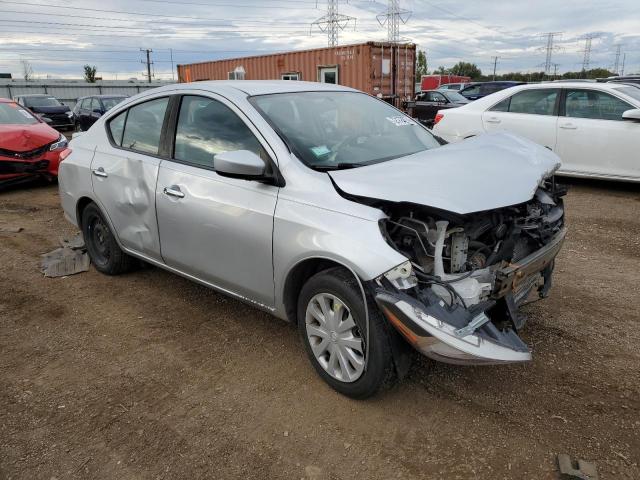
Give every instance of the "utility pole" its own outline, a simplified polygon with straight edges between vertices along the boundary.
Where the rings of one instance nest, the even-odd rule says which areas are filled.
[[[493,63],[493,79],[495,82],[496,78],[496,72],[498,59],[501,58],[498,56],[493,56],[492,58],[494,62]]]
[[[546,60],[544,66],[545,70],[544,71],[547,76],[550,74],[552,65],[552,53],[556,48],[554,45],[555,38],[561,36],[563,32],[548,32],[541,35],[542,37],[546,37],[547,41],[546,47],[542,47],[546,50]]]
[[[399,43],[400,39],[400,23],[406,24],[411,16],[411,11],[400,8],[399,0],[388,0],[388,4],[387,11],[376,16],[378,21],[381,26],[387,25],[387,38],[389,42],[395,43]]]
[[[354,20],[354,30],[355,28],[356,18],[338,13],[338,0],[327,0],[327,14],[312,22],[311,27],[317,26],[321,32],[326,32],[327,34],[329,47],[337,46],[339,42],[339,31],[344,30],[350,21]]]
[[[170,56],[172,75],[172,81],[175,82],[175,78],[174,65],[173,57],[172,48],[170,48]]]
[[[141,47],[140,51],[145,52],[146,52],[146,62],[142,59],[141,63],[146,63],[147,68],[147,73],[148,83],[151,83],[152,79],[151,68],[152,63],[153,63],[150,58],[150,54],[151,54],[153,50],[151,49],[142,49]]]
[[[622,45],[617,43],[616,48],[616,53],[614,66],[613,70],[615,74],[619,74],[620,58]]]

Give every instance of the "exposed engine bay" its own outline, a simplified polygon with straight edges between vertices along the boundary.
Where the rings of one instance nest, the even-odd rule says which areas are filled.
[[[516,335],[527,319],[517,309],[532,297],[545,297],[550,289],[555,257],[561,246],[565,233],[562,197],[567,189],[557,185],[551,177],[537,189],[533,198],[525,203],[492,210],[462,215],[411,204],[393,204],[379,205],[389,217],[381,222],[381,229],[388,243],[410,260],[410,265],[388,273],[380,279],[377,300],[386,315],[413,345],[431,357],[455,363],[490,363],[528,360],[528,347]],[[413,316],[435,319],[439,335],[443,329],[457,340],[469,339],[471,334],[521,354],[514,357],[484,356],[469,358],[451,350],[451,339],[444,337],[444,344],[435,345],[432,340],[427,352],[416,343],[415,331],[406,334],[393,318],[407,326],[407,315],[402,316],[408,308]],[[389,292],[389,283],[397,293]],[[429,336],[437,336],[428,329]],[[413,330],[410,321],[407,330]]]

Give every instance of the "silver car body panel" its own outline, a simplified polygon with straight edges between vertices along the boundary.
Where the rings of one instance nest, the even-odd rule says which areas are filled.
[[[400,202],[409,202],[462,214],[493,209],[525,202],[531,199],[541,180],[549,175],[561,165],[557,156],[550,151],[528,140],[506,132],[490,134],[393,160],[361,168],[329,172],[331,176],[341,190],[351,195]]]
[[[408,259],[389,245],[381,234],[379,221],[387,217],[381,210],[346,198],[335,187],[353,195],[400,202],[413,202],[460,213],[497,208],[531,200],[540,180],[558,168],[557,156],[516,136],[502,135],[440,148],[381,164],[328,173],[310,170],[292,154],[279,136],[247,100],[250,95],[303,91],[353,91],[347,87],[305,82],[218,81],[166,86],[129,98],[98,120],[87,132],[71,141],[73,153],[60,164],[60,190],[65,216],[78,225],[77,204],[84,196],[98,203],[123,250],[163,268],[233,296],[287,319],[284,296],[287,277],[300,263],[313,259],[327,259],[343,265],[364,281],[372,281]],[[129,152],[113,147],[106,136],[105,122],[127,108],[139,102],[173,94],[205,95],[223,102],[241,117],[269,153],[287,183],[282,187],[225,177],[211,171],[156,157]],[[180,192],[177,196],[165,194],[165,188]],[[100,167],[108,176],[91,174]]]

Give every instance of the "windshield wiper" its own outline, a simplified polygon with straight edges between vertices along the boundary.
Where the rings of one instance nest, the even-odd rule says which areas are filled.
[[[357,168],[365,165],[360,163],[354,163],[343,162],[333,165],[317,165],[311,166],[314,170],[321,171],[328,171],[348,169],[353,168]]]

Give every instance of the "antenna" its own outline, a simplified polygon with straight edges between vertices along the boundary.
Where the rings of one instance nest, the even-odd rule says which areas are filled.
[[[388,5],[386,13],[382,13],[376,16],[378,21],[381,26],[387,25],[388,37],[388,42],[397,43],[400,41],[399,28],[400,22],[406,25],[411,15],[411,11],[400,8],[399,0],[388,0]]]
[[[555,37],[562,36],[563,32],[548,32],[540,35],[544,38],[545,36],[547,40],[546,47],[542,47],[546,50],[546,60],[544,66],[545,70],[544,71],[547,76],[550,74],[552,65],[552,53],[558,48],[554,46]]]
[[[327,0],[327,14],[312,22],[311,27],[317,26],[321,32],[326,32],[328,37],[328,47],[338,46],[338,37],[339,31],[344,30],[350,21],[353,20],[355,29],[356,18],[338,13],[338,0]]]

